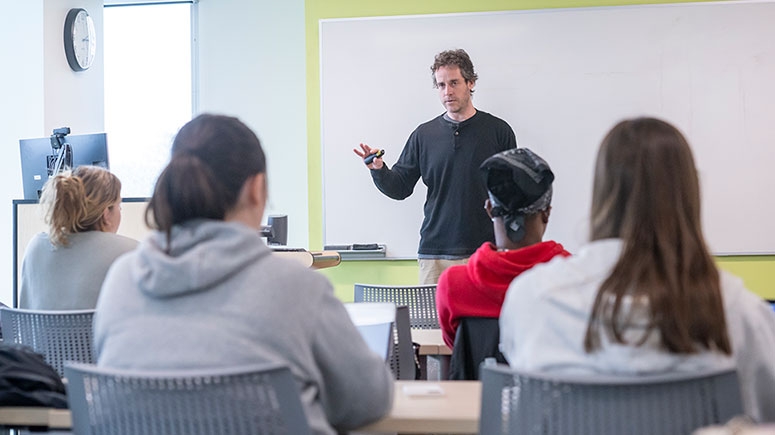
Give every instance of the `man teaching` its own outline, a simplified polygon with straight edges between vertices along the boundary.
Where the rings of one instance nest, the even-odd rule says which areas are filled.
[[[420,273],[419,284],[435,284],[442,271],[452,265],[465,263],[471,254],[486,241],[494,241],[492,225],[483,207],[488,194],[479,174],[479,167],[484,160],[499,152],[516,147],[516,137],[511,127],[505,121],[473,107],[472,97],[478,76],[468,55],[463,49],[443,51],[437,55],[431,68],[434,86],[438,89],[440,99],[446,110],[442,115],[420,125],[412,133],[393,168],[388,168],[381,157],[375,158],[367,165],[377,188],[388,197],[401,201],[411,195],[418,180],[421,176],[427,189],[418,255]],[[380,150],[361,143],[360,148],[352,150],[363,159]]]

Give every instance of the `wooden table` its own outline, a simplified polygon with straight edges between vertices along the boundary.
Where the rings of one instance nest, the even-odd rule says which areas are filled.
[[[313,258],[313,262],[312,267],[315,269],[320,269],[337,266],[341,263],[341,258],[340,254],[336,251],[311,251]]]
[[[336,251],[312,251],[293,249],[289,249],[285,247],[274,247],[273,252],[280,257],[296,261],[307,267],[318,269],[326,268],[336,266],[341,263],[341,255]]]
[[[481,396],[481,383],[477,381],[444,381],[438,382],[416,381],[396,381],[392,411],[381,420],[358,430],[359,432],[376,433],[388,432],[393,433],[416,434],[427,433],[478,434]],[[47,408],[19,407],[0,407],[0,426],[15,428],[26,428],[30,427],[68,430],[71,426],[70,411]],[[405,387],[411,388],[433,388],[440,387],[442,394],[428,394],[410,395]]]
[[[479,425],[481,394],[481,383],[477,381],[443,381],[439,382],[417,381],[396,381],[392,411],[381,420],[357,430],[358,432],[375,433],[383,433],[388,432],[408,434],[438,433],[459,434],[478,434]],[[406,393],[407,388],[429,386],[427,387],[439,386],[444,393],[441,395],[421,395],[411,396]]]
[[[448,380],[450,357],[453,351],[443,342],[442,333],[440,329],[414,329],[411,331],[412,337],[412,341],[420,345],[418,353],[420,361],[421,379],[434,380]]]
[[[412,329],[411,333],[412,337],[412,341],[420,345],[419,352],[420,355],[452,355],[452,350],[443,342],[442,331],[439,329]]]
[[[61,429],[68,430],[71,426],[71,420],[70,411],[66,409],[57,409],[42,407],[0,407],[0,426],[19,429],[30,428],[38,428]]]

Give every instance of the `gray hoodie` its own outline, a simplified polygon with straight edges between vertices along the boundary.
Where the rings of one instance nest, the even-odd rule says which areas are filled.
[[[264,362],[282,362],[289,366],[299,385],[304,408],[314,433],[327,434],[356,428],[379,418],[390,410],[393,390],[392,377],[383,359],[370,351],[351,321],[342,303],[334,296],[332,287],[324,277],[294,262],[279,258],[266,247],[257,231],[238,223],[198,220],[174,227],[172,234],[170,254],[166,253],[166,234],[156,232],[140,244],[137,250],[118,259],[106,276],[95,317],[95,346],[99,366],[132,369],[183,369],[234,366]]]
[[[68,245],[55,247],[50,241],[47,233],[39,233],[29,242],[23,259],[19,300],[19,308],[38,310],[79,310],[95,308],[103,281],[114,260],[137,247],[137,241],[117,234],[99,231],[86,231],[68,235]]]
[[[736,368],[739,377],[744,411],[758,421],[775,422],[775,318],[770,308],[761,298],[747,290],[740,279],[722,271],[720,281],[727,328],[733,351],[732,357],[712,350],[687,354],[670,353],[664,349],[658,329],[652,331],[639,346],[619,344],[601,333],[601,349],[587,354],[583,344],[590,312],[598,290],[620,257],[623,243],[620,239],[606,239],[591,242],[571,257],[556,257],[548,263],[540,264],[520,275],[510,285],[500,315],[501,350],[512,367],[523,370],[572,374],[607,375],[649,375],[669,373],[681,373]],[[624,335],[632,344],[642,338],[650,319],[648,307],[625,300],[634,324]]]

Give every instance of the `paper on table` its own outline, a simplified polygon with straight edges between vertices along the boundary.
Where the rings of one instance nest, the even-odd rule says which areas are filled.
[[[435,384],[424,382],[417,382],[419,383],[408,385],[403,385],[403,393],[407,396],[413,397],[417,396],[428,397],[443,396],[444,392],[443,388],[439,384]]]

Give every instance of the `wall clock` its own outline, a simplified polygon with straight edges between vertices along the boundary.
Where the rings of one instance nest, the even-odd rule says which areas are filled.
[[[69,10],[65,20],[64,33],[64,43],[65,53],[68,63],[72,70],[77,71],[83,71],[89,68],[93,63],[96,52],[96,33],[93,20],[85,9],[81,8],[74,8]]]

